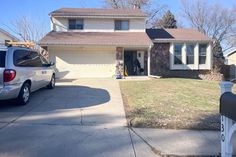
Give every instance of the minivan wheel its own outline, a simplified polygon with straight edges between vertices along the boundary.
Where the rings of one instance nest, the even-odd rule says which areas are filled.
[[[30,96],[30,85],[28,83],[24,83],[20,91],[19,95],[17,99],[17,104],[20,105],[25,105],[29,102]]]
[[[48,86],[46,87],[49,89],[53,89],[55,86],[56,81],[55,78],[55,74],[54,76],[53,74],[50,82]]]

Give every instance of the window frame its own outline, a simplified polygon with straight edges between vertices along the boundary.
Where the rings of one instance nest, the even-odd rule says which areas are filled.
[[[84,19],[80,18],[69,18],[68,21],[68,29],[71,30],[83,30],[84,28]],[[70,23],[73,19],[75,21],[74,26],[74,28],[73,26],[72,28]],[[76,22],[80,21],[82,23],[81,25],[80,23],[81,27],[78,27],[79,24]]]
[[[195,50],[196,44],[192,43],[187,43],[186,46],[186,64],[189,65],[194,65],[195,63]],[[191,55],[190,55],[188,50],[190,50],[187,48],[192,47],[193,49],[191,50],[193,50]],[[192,61],[194,62],[189,63],[189,57],[193,57]]]
[[[199,56],[199,60],[198,64],[201,65],[205,65],[207,61],[206,59],[207,57],[207,50],[208,44],[204,43],[200,43],[202,44],[199,44],[199,50],[198,54],[199,52],[198,58]],[[205,52],[204,53],[206,54],[202,54],[201,51],[201,46],[203,46],[203,44],[205,48]],[[203,59],[200,57],[204,57],[204,63],[201,63],[201,59]],[[202,50],[202,52],[203,52],[203,51]]]
[[[183,65],[183,58],[182,60],[183,54],[183,48],[184,44],[179,43],[175,43],[174,46],[173,57],[174,55],[173,65]],[[181,46],[180,53],[182,55],[176,55],[176,46]],[[176,60],[176,59],[180,59],[178,60],[182,62],[181,63],[177,63]]]
[[[116,19],[118,20],[114,20],[114,30],[117,31],[129,31],[130,29],[130,21],[128,20],[124,20]],[[127,29],[125,29],[121,26],[123,26],[122,23],[123,22],[127,22]],[[120,22],[120,28],[117,27],[117,22]]]

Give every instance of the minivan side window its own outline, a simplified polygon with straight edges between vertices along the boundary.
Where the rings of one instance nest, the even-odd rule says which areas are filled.
[[[6,51],[0,51],[0,68],[4,68],[5,66],[6,55]]]
[[[16,50],[15,52],[14,50],[13,58],[13,62],[15,66],[24,67],[30,67],[29,63],[30,57],[29,51],[25,50]]]
[[[13,62],[15,66],[24,67],[41,67],[42,65],[42,63],[39,56],[37,52],[24,50],[16,50],[13,55]]]

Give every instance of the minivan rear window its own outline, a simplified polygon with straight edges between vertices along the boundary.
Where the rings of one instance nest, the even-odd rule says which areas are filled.
[[[5,66],[6,55],[6,51],[0,51],[0,68],[4,68]]]

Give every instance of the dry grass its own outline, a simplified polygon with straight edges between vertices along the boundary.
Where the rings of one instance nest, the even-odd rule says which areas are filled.
[[[219,99],[220,91],[219,87],[218,82],[206,81],[190,79],[185,79],[172,78],[168,79],[154,79],[146,81],[121,81],[120,86],[122,93],[127,117],[131,122],[131,126],[142,127],[172,128],[175,129],[205,129],[214,130],[219,129],[220,118],[219,117]]]

